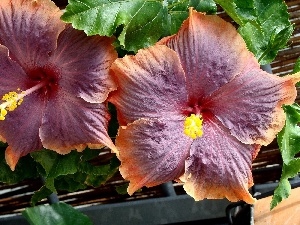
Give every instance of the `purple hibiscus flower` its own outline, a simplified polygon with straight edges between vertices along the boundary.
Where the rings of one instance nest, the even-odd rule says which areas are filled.
[[[113,76],[119,88],[108,99],[117,107],[118,117],[121,126],[116,141],[118,156],[121,162],[120,171],[123,177],[130,181],[128,191],[129,195],[143,186],[152,186],[173,180],[184,182],[183,186],[187,193],[197,200],[208,198],[213,199],[225,197],[231,201],[243,200],[249,204],[255,201],[248,190],[253,184],[251,165],[261,146],[269,144],[284,125],[285,115],[280,106],[293,103],[296,96],[295,83],[300,80],[300,73],[282,78],[262,71],[257,61],[233,26],[215,15],[206,15],[190,10],[189,18],[184,22],[177,34],[163,39],[154,46],[140,51],[134,56],[126,56],[115,61],[112,66]]]
[[[109,92],[116,88],[108,73],[111,63],[117,58],[117,54],[112,46],[113,39],[99,36],[87,37],[82,31],[78,31],[67,25],[60,20],[62,13],[51,0],[0,0],[0,96],[3,96],[0,108],[0,137],[9,144],[5,154],[7,163],[13,171],[20,157],[44,147],[65,155],[73,149],[80,151],[87,147],[96,148],[104,146],[114,149],[114,145],[108,135],[107,130],[108,121],[110,117],[107,110],[105,102]]]

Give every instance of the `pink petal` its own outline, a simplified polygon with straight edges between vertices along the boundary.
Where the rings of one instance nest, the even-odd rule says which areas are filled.
[[[73,149],[81,151],[87,147],[96,148],[107,146],[113,150],[116,151],[115,147],[107,133],[108,120],[111,119],[104,104],[94,104],[86,102],[82,99],[74,96],[62,90],[60,90],[56,97],[49,100],[42,120],[42,124],[40,130],[40,138],[44,147],[58,152],[59,153],[64,154],[68,153]]]
[[[39,95],[34,93],[24,98],[24,100],[20,106],[12,112],[8,112],[4,121],[0,121],[0,126],[1,136],[6,140],[9,145],[5,153],[6,161],[13,171],[20,157],[24,156],[31,152],[39,150],[43,147],[39,138],[39,128],[41,124],[41,120],[45,106],[43,101],[40,100]]]
[[[11,91],[15,91],[19,88],[22,90],[26,90],[27,86],[26,87],[27,76],[26,74],[20,66],[14,61],[9,58],[8,53],[8,49],[4,46],[0,45],[0,99],[1,99],[3,95]]]
[[[213,119],[204,121],[203,136],[192,143],[190,156],[186,162],[185,182],[184,187],[187,193],[197,200],[201,200],[205,198],[212,199],[226,198],[231,201],[243,200],[251,205],[255,200],[247,190],[253,185],[251,170],[252,160],[256,155],[260,147],[257,145],[246,145],[238,141],[235,137],[231,136],[229,132],[216,118],[211,118]]]
[[[65,25],[60,19],[62,12],[51,0],[41,0],[37,1],[27,0],[0,0],[0,44],[5,45],[9,50],[10,57],[19,63],[25,70],[29,67],[38,66],[43,66],[48,59],[48,53],[55,49],[58,35],[63,30]]]
[[[63,88],[74,95],[82,97],[85,100],[92,103],[100,103],[106,100],[109,92],[116,89],[116,87],[111,77],[108,72],[113,61],[117,58],[117,54],[112,45],[113,40],[112,38],[96,36],[87,37],[83,31],[74,30],[70,25],[59,35],[57,48],[50,57],[50,62],[60,69],[61,74],[63,74],[59,84]]]
[[[128,188],[128,193],[131,194],[143,186],[154,186],[177,178],[183,174],[184,168],[184,162],[189,153],[189,150],[192,140],[183,134],[183,121],[172,121],[162,118],[160,119],[141,119],[134,122],[125,127],[120,128],[116,141],[116,145],[119,151],[119,158],[121,161],[120,172],[124,178],[130,181],[130,184]]]
[[[295,84],[299,79],[299,75],[291,76],[287,76],[283,78],[269,74],[259,69],[251,69],[251,64],[248,70],[221,88],[206,100],[203,101],[203,107],[208,109],[217,116],[220,121],[230,130],[231,134],[238,138],[241,142],[248,144],[254,144],[267,145],[274,139],[276,134],[283,128],[285,120],[285,115],[283,109],[281,108],[283,104],[292,104],[294,101],[297,93],[296,91]]]
[[[191,99],[200,99],[209,95],[216,90],[233,79],[236,76],[240,74],[248,63],[255,63],[255,67],[259,67],[257,61],[252,54],[247,50],[246,45],[241,37],[233,26],[222,19],[215,15],[207,15],[193,11],[191,8],[189,18],[185,21],[176,35],[164,38],[158,44],[164,44],[176,51],[179,56],[181,63],[186,74],[187,86]]]
[[[187,101],[187,93],[185,85],[185,76],[176,53],[172,50],[162,45],[158,45],[144,50],[140,50],[136,56],[126,56],[122,59],[118,59],[113,63],[112,68],[114,77],[118,85],[118,89],[109,100],[110,101],[117,106],[119,123],[126,124],[140,118],[155,118],[163,116],[174,117],[181,117],[181,112]]]
[[[5,120],[0,122],[0,134],[3,141],[7,141],[9,145],[6,151],[6,160],[13,171],[19,159],[19,158],[31,152],[41,149],[42,147],[38,134],[38,131],[41,121],[42,112],[44,108],[43,102],[39,99],[37,95],[33,94],[30,96],[26,97],[21,105],[14,111],[8,113]],[[18,88],[25,91],[27,78],[25,73],[19,65],[8,57],[8,50],[5,46],[0,46],[0,98],[5,94],[11,91],[17,91]]]

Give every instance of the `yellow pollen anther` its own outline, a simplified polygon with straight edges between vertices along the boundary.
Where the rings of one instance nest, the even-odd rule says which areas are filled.
[[[8,93],[3,95],[2,100],[3,101],[4,101],[0,106],[0,120],[5,120],[5,117],[7,113],[7,111],[12,111],[14,110],[22,103],[24,95],[23,96],[23,92],[18,94],[17,92],[10,92]]]
[[[7,113],[7,110],[4,108],[0,108],[0,120],[4,120]]]
[[[13,92],[9,92],[3,95],[2,99],[3,103],[1,104],[0,105],[0,120],[5,120],[5,117],[7,113],[7,111],[11,111],[15,110],[18,106],[22,104],[23,100],[24,97],[38,90],[47,84],[47,82],[45,81],[41,81],[43,82],[40,82],[34,86],[30,88],[25,91],[21,91],[21,89],[17,87],[17,91],[21,93],[19,93],[12,91]]]
[[[202,117],[197,115],[197,117],[195,114],[191,114],[190,116],[185,119],[184,124],[184,134],[185,134],[193,139],[197,139],[195,138],[200,137],[203,135],[202,125],[203,121]]]

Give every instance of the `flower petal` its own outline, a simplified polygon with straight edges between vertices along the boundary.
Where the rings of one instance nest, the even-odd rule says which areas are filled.
[[[57,49],[51,54],[50,62],[60,69],[60,71],[63,75],[59,85],[69,92],[76,96],[80,96],[85,100],[92,103],[100,103],[105,101],[109,92],[116,89],[116,87],[109,73],[109,69],[112,63],[117,57],[117,53],[112,46],[113,38],[103,37],[97,36],[87,37],[85,33],[74,29],[69,25],[59,36]]]
[[[43,66],[48,59],[48,53],[55,49],[58,35],[64,28],[65,24],[60,19],[62,12],[51,0],[0,0],[0,44],[4,45],[9,49],[11,58],[19,63],[26,71],[26,68],[34,66]]]
[[[1,135],[7,142],[9,146],[6,150],[5,155],[6,160],[11,169],[14,170],[17,163],[20,157],[24,156],[31,152],[39,150],[43,147],[40,140],[38,131],[41,124],[41,120],[45,106],[43,100],[42,102],[37,94],[33,93],[26,97],[20,106],[16,110],[7,113],[5,121],[0,121],[0,129]]]
[[[188,194],[197,200],[201,200],[205,198],[212,199],[226,198],[231,201],[243,200],[251,205],[255,200],[247,190],[253,185],[251,170],[252,160],[256,155],[260,147],[259,145],[246,145],[238,141],[235,137],[231,136],[229,132],[216,118],[211,118],[213,119],[204,121],[203,136],[195,140],[191,147],[191,154],[186,163],[185,181],[184,188]]]
[[[42,124],[40,130],[40,138],[44,147],[59,152],[57,153],[66,154],[75,149],[79,151],[83,151],[86,147],[97,148],[103,147],[103,145],[107,146],[113,150],[116,151],[115,147],[107,133],[108,121],[110,117],[104,104],[94,104],[86,102],[82,99],[74,96],[62,90],[60,90],[56,97],[48,101],[42,121]]]
[[[141,119],[134,122],[125,127],[120,128],[116,141],[116,145],[119,151],[119,158],[121,162],[120,171],[124,178],[130,181],[128,192],[130,195],[143,186],[153,186],[176,179],[184,173],[184,162],[189,153],[189,150],[192,140],[183,134],[183,121],[172,121],[161,118],[160,120],[156,119]]]
[[[177,34],[169,37],[163,38],[158,44],[164,44],[176,51],[179,56],[181,63],[186,74],[187,86],[191,99],[200,99],[207,96],[231,80],[236,76],[241,73],[244,67],[249,63],[256,62],[256,66],[259,67],[257,62],[252,53],[249,52],[244,41],[233,26],[216,15],[206,15],[195,11],[191,9],[189,17],[183,24]]]
[[[8,50],[5,46],[1,45],[0,46],[0,99],[1,99],[3,95],[11,91],[17,91],[18,87],[19,88],[24,91],[27,87],[26,86],[27,76],[25,72],[23,71],[22,67],[14,61],[9,58],[8,54]]]
[[[112,66],[113,74],[118,86],[118,88],[108,100],[117,106],[119,122],[125,125],[138,119],[143,118],[156,118],[164,115],[170,117],[179,116],[187,101],[187,91],[185,85],[185,76],[178,57],[174,51],[162,45],[158,45],[144,50],[140,50],[135,56],[126,56],[121,59],[117,59]]]
[[[282,108],[281,108],[283,104],[292,104],[294,101],[297,94],[295,84],[299,79],[299,75],[291,76],[287,76],[283,78],[267,73],[259,69],[251,69],[250,66],[249,71],[237,77],[229,83],[221,88],[205,101],[203,101],[203,108],[209,109],[226,127],[230,129],[231,134],[238,138],[241,142],[248,144],[254,144],[267,145],[274,139],[276,134],[283,128],[285,120],[285,114]]]

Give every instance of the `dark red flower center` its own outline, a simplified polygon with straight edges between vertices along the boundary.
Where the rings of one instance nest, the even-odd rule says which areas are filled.
[[[32,69],[27,72],[27,74],[29,77],[28,88],[30,88],[40,83],[44,83],[44,85],[36,91],[41,95],[42,98],[49,98],[55,96],[57,92],[59,83],[60,75],[59,71],[53,66],[45,66],[43,67],[39,67]]]
[[[189,99],[187,107],[185,108],[183,112],[184,116],[188,116],[187,117],[191,115],[192,114],[198,115],[202,114],[202,107],[201,102],[195,99]]]
[[[209,109],[210,108],[209,103],[210,102],[205,101],[202,99],[190,99],[188,102],[187,106],[183,111],[183,115],[187,117],[191,116],[193,114],[197,115],[201,115],[201,116],[204,120],[208,119],[213,116]]]

